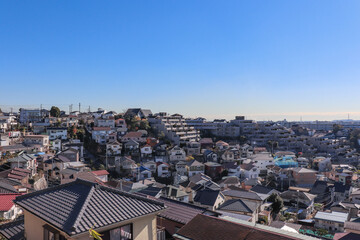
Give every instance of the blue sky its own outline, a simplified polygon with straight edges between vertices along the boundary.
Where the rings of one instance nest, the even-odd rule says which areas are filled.
[[[100,1],[82,0],[44,1],[29,0],[25,1],[0,1],[0,108],[24,106],[46,106],[57,105],[67,110],[69,104],[104,108],[120,111],[129,107],[144,107],[156,111],[178,112],[189,117],[225,118],[230,119],[237,115],[245,115],[256,120],[281,119],[295,120],[334,119],[345,119],[349,112],[352,119],[360,119],[358,90],[360,86],[360,1],[239,1],[195,1],[148,0],[140,1]]]

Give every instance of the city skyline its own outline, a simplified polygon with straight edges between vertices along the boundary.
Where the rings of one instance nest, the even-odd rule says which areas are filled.
[[[5,1],[0,4],[0,70],[1,88],[12,91],[2,91],[0,95],[0,107],[27,105],[57,105],[51,103],[62,103],[66,111],[68,104],[81,102],[84,106],[101,107],[118,111],[132,107],[140,107],[172,113],[178,112],[188,117],[223,118],[230,119],[237,115],[243,115],[256,120],[323,120],[346,119],[349,113],[351,119],[360,119],[358,108],[359,96],[356,89],[360,87],[358,66],[360,62],[360,17],[358,13],[360,6],[358,1],[337,2],[333,1],[284,1],[256,2],[228,1],[224,3],[213,1],[193,1],[187,3],[170,1],[146,2],[126,2],[110,1],[106,4],[93,1],[66,1],[49,3],[44,1],[32,1],[19,4],[11,1]]]

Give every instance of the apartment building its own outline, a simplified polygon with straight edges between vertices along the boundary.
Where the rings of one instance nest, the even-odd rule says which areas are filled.
[[[154,117],[150,117],[148,120],[151,126],[159,133],[164,133],[166,137],[178,145],[181,143],[185,143],[193,141],[199,141],[200,137],[199,131],[194,128],[193,126],[189,126],[185,121],[182,115],[178,114],[171,115],[169,116],[165,113],[161,113]]]

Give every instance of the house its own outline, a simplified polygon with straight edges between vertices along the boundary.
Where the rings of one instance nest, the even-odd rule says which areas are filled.
[[[310,169],[298,167],[297,168],[293,168],[292,172],[292,176],[294,180],[296,186],[301,187],[310,187],[314,184],[317,179],[317,171]]]
[[[189,193],[188,193],[185,191],[180,189],[180,188],[170,185],[169,185],[164,188],[163,189],[163,196],[167,197],[168,198],[183,202],[189,202]]]
[[[302,226],[303,225],[291,223],[280,221],[274,221],[269,225],[272,227],[296,233],[299,233],[300,230]]]
[[[145,158],[149,158],[152,157],[152,147],[149,145],[148,144],[144,145],[144,146],[140,148],[141,156],[141,157]]]
[[[219,206],[218,210],[228,212],[245,215],[250,216],[251,216],[251,222],[256,223],[258,220],[258,215],[260,208],[260,204],[257,203],[253,201],[251,201],[244,199],[231,199],[226,201],[221,205]]]
[[[201,146],[199,142],[191,141],[187,143],[187,149],[186,147],[187,153],[187,155],[191,156],[192,155],[198,155],[200,154]]]
[[[143,166],[140,166],[137,171],[137,179],[138,181],[150,178],[152,177],[152,173],[151,170]]]
[[[235,156],[235,152],[229,149],[226,150],[222,153],[221,158],[222,162],[226,163],[227,162],[232,162],[238,159]]]
[[[150,186],[137,192],[138,193],[145,194],[143,195],[151,196],[157,199],[161,197],[162,193],[162,188],[154,187],[155,186]]]
[[[199,214],[204,214],[212,216],[216,216],[219,215],[215,212],[210,211],[206,208],[187,203],[182,202],[162,197],[156,200],[165,203],[166,208],[164,211],[160,212],[157,218],[157,222],[158,226],[164,228],[166,233],[167,237],[170,237],[189,222],[195,217]]]
[[[189,163],[182,161],[180,161],[175,164],[176,173],[180,175],[181,176],[186,176],[188,175],[187,164]]]
[[[222,166],[224,170],[227,170],[228,174],[228,176],[233,176],[240,177],[241,175],[241,169],[240,165],[236,162],[225,162],[227,163],[223,163]]]
[[[176,146],[172,148],[169,152],[169,158],[170,162],[186,161],[186,153],[183,149],[178,146]]]
[[[73,148],[69,148],[65,150],[64,150],[60,153],[57,155],[64,156],[70,160],[72,162],[78,162],[80,160],[79,151],[79,150]]]
[[[318,170],[320,172],[326,172],[332,170],[331,158],[319,157],[317,157],[313,159],[313,161],[314,169]]]
[[[137,169],[138,167],[135,161],[128,157],[124,157],[119,161],[116,162],[116,171],[120,174],[124,173],[130,176],[134,177],[137,172]]]
[[[69,148],[74,149],[79,151],[79,157],[82,159],[84,156],[84,143],[82,142],[78,139],[71,139],[70,141],[63,144],[62,149],[67,149]]]
[[[160,163],[157,167],[157,173],[158,177],[169,177],[171,173],[170,174],[169,164],[165,163]]]
[[[115,121],[115,125],[116,131],[120,137],[125,135],[127,131],[127,125],[125,120],[121,118],[116,120]]]
[[[218,162],[218,154],[211,150],[207,149],[206,149],[203,154],[204,156],[204,161],[207,162]]]
[[[98,127],[108,127],[113,129],[114,127],[115,129],[115,119],[112,117],[108,118],[95,118],[94,123],[95,126]]]
[[[146,118],[152,115],[152,114],[151,110],[147,109],[135,108],[130,108],[125,112],[124,116],[125,118],[130,117],[137,117],[141,119]]]
[[[36,160],[37,158],[38,157],[33,154],[29,154],[23,153],[15,157],[7,160],[7,162],[11,164],[10,165],[11,169],[18,168],[26,169],[31,171],[31,176],[33,176],[37,173],[37,169],[38,165]]]
[[[133,140],[130,140],[128,141],[124,144],[125,150],[130,151],[134,151],[139,149],[139,144],[138,142]]]
[[[350,195],[350,200],[351,202],[356,204],[360,204],[360,190],[359,190],[352,192]],[[348,191],[346,190],[348,187],[345,188],[345,195],[344,193],[345,197],[348,193]],[[344,185],[347,186],[349,185]]]
[[[317,180],[312,187],[309,193],[317,196],[316,197],[315,200],[314,198],[315,203],[322,203],[326,204],[330,202],[331,200],[331,192],[329,187],[326,181]]]
[[[333,239],[334,240],[353,240],[357,239],[356,240],[360,239],[360,234],[358,233],[350,232],[346,232],[344,233],[335,233]]]
[[[210,210],[214,210],[218,208],[219,206],[225,202],[225,197],[223,193],[219,190],[204,189],[197,191],[197,192],[194,198],[194,203],[199,205],[208,207]]]
[[[6,220],[14,220],[18,215],[22,213],[22,210],[17,206],[16,206],[13,202],[17,196],[21,196],[23,194],[19,193],[0,193],[0,218]]]
[[[355,198],[356,192],[353,196],[352,190],[352,186],[350,185],[344,184],[340,182],[335,182],[331,192],[332,196],[332,198],[335,202],[339,202],[344,200],[350,197],[354,202],[355,203],[360,203],[360,201],[358,201],[356,201],[356,196]],[[359,195],[359,200],[360,200],[360,196]]]
[[[130,132],[126,133],[122,138],[121,136],[121,142],[125,143],[131,141],[131,140],[134,141],[141,143],[145,143],[146,142],[146,138],[144,136],[143,132],[139,131],[135,132]]]
[[[222,189],[225,189],[231,186],[235,186],[238,187],[240,186],[240,182],[238,177],[234,176],[227,176],[229,177],[224,177],[219,183],[219,184]]]
[[[149,161],[144,163],[143,162],[143,166],[148,169],[153,173],[155,173],[157,168],[156,163],[153,161]]]
[[[190,177],[200,173],[204,173],[205,171],[205,165],[196,160],[191,160],[193,161],[187,162],[186,167],[189,178]]]
[[[250,164],[244,164],[240,165],[241,171],[241,176],[248,179],[257,178],[259,177],[260,171],[253,163],[248,163]]]
[[[113,141],[106,143],[106,152],[108,156],[119,155],[121,154],[122,148],[122,143],[118,142],[117,140],[113,140]]]
[[[229,144],[225,142],[220,140],[221,141],[217,141],[215,144],[216,148],[219,150],[225,150],[229,148]]]
[[[45,135],[28,135],[24,136],[24,142],[22,142],[26,145],[30,145],[28,146],[35,145],[39,145],[39,151],[46,151],[48,148],[50,144],[49,140],[49,136]]]
[[[210,138],[202,138],[202,140],[201,138],[199,142],[200,144],[202,149],[212,149],[214,145],[213,140]]]
[[[164,204],[160,202],[100,185],[79,179],[70,183],[24,195],[16,198],[15,203],[24,209],[24,219],[23,223],[24,231],[24,235],[28,240],[51,239],[89,239],[89,229],[91,228],[103,235],[104,239],[113,236],[117,236],[123,239],[156,239],[156,215],[164,209]]]
[[[98,170],[96,171],[91,171],[92,175],[93,174],[102,181],[105,182],[109,181],[108,180],[108,178],[109,172],[105,170]]]
[[[220,178],[221,174],[223,170],[222,165],[218,163],[214,162],[206,162],[205,164],[204,162],[205,168],[205,174],[211,177],[212,178]]]
[[[106,143],[108,139],[108,135],[114,132],[114,130],[109,127],[93,127],[92,134],[92,138],[96,143],[101,144],[106,144]]]
[[[270,187],[265,186],[258,184],[257,184],[251,188],[250,191],[253,192],[260,194],[264,194],[271,195],[275,193],[275,194],[279,194],[279,192],[277,190]]]
[[[250,239],[255,240],[259,239],[278,240],[315,240],[316,238],[296,233],[293,233],[275,228],[270,227],[241,220],[230,217],[219,218],[212,216],[208,216],[204,214],[199,214],[189,222],[172,236],[177,240],[191,239],[196,240],[223,239],[237,239],[241,240]]]
[[[59,128],[51,127],[47,127],[46,132],[47,130],[47,135],[49,135],[49,140],[53,141],[53,140],[57,139],[66,140],[68,138],[67,135],[67,128]]]
[[[267,174],[267,166],[274,165],[274,160],[270,153],[264,152],[260,153],[258,153],[253,155],[251,158],[251,163],[255,165],[259,171],[259,176],[266,176]]]
[[[294,212],[295,210],[295,214],[297,214],[299,219],[303,219],[310,215],[313,212],[314,208],[314,200],[316,196],[312,194],[300,191],[290,190],[288,190],[280,194],[280,196],[283,199],[284,205],[288,207],[288,211],[286,212]]]
[[[344,226],[345,222],[349,220],[349,215],[348,213],[340,212],[326,212],[318,211],[315,216],[314,218],[315,222],[315,227],[317,228],[321,228],[326,229],[332,232],[332,231],[337,232],[344,232]]]

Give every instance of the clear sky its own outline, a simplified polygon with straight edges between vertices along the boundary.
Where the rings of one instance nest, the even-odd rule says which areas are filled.
[[[177,112],[189,117],[225,118],[230,119],[237,115],[244,115],[256,120],[281,119],[295,120],[336,119],[345,119],[350,112],[350,118],[360,119],[360,1],[302,0],[297,1],[253,0],[244,1],[148,0],[111,1],[71,0],[52,1],[46,0],[9,1],[3,0],[0,4],[0,107],[5,108],[22,106],[57,105],[68,110],[68,105],[81,103],[84,108],[90,105],[93,111],[96,107],[119,111],[131,107],[151,108],[153,112],[164,111],[171,113]]]

